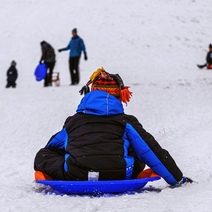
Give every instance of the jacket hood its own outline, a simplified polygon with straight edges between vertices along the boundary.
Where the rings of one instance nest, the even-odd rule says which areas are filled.
[[[114,115],[123,114],[124,112],[123,106],[120,100],[106,92],[104,91],[96,90],[90,92],[83,97],[78,107],[76,112],[78,113],[82,113],[100,116],[109,116]]]

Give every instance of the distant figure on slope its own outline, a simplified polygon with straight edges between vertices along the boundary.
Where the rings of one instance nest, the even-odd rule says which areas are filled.
[[[47,74],[44,80],[44,87],[51,86],[52,86],[52,77],[53,71],[56,61],[56,57],[55,52],[53,48],[50,44],[45,41],[40,42],[41,48],[42,53],[41,58],[39,62],[40,63],[44,62],[46,65],[48,69],[47,72]]]
[[[16,62],[13,60],[11,63],[11,65],[7,71],[6,76],[7,74],[7,81],[6,88],[12,87],[13,88],[17,87],[16,86],[16,81],[18,77],[18,72],[16,68]]]
[[[212,44],[209,44],[209,50],[206,56],[206,63],[202,65],[196,65],[201,69],[205,67],[207,67],[207,69],[212,69]]]
[[[146,165],[163,178],[168,183],[173,186],[178,186],[187,182],[191,183],[192,180],[184,176],[169,153],[161,147],[151,134],[147,132],[139,122],[136,117],[124,113],[122,102],[126,104],[129,102],[132,94],[129,90],[129,86],[125,86],[121,78],[118,74],[110,74],[103,69],[105,68],[99,68],[91,75],[90,79],[87,83],[80,91],[81,94],[85,94],[77,108],[77,113],[67,118],[61,131],[52,136],[45,147],[37,152],[34,162],[34,167],[35,171],[43,172],[47,179],[51,178],[57,180],[89,180],[89,174],[96,173],[96,180],[127,180],[139,177]],[[91,93],[89,87],[91,84]]]
[[[85,60],[89,59],[87,57],[86,49],[84,43],[84,41],[78,36],[76,27],[72,31],[72,37],[67,47],[59,49],[58,51],[60,52],[63,51],[70,50],[69,59],[69,68],[71,79],[71,85],[75,85],[79,83],[80,78],[79,69],[79,64],[82,50],[84,54],[84,58]]]

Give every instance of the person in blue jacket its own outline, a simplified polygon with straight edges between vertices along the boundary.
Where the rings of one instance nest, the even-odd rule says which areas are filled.
[[[159,175],[169,184],[173,186],[178,186],[187,182],[192,182],[192,180],[184,176],[172,157],[167,150],[163,149],[151,134],[147,132],[139,122],[136,117],[124,113],[122,102],[127,104],[130,100],[132,93],[127,85],[126,87],[118,74],[110,74],[103,69],[105,68],[98,68],[91,76],[89,81],[80,91],[81,94],[85,94],[77,108],[76,114],[67,118],[61,131],[52,136],[45,147],[39,150],[35,157],[34,164],[35,171],[39,171],[56,180],[89,180],[89,175],[95,173],[97,180],[122,180],[135,179],[141,171],[143,171],[146,165]]]
[[[71,79],[71,85],[75,85],[78,84],[80,79],[79,74],[79,65],[81,54],[82,51],[84,54],[84,58],[85,60],[89,59],[87,57],[86,48],[83,39],[78,36],[76,27],[72,31],[72,37],[69,43],[66,48],[62,48],[58,50],[59,52],[63,51],[70,50],[69,61],[69,68]]]

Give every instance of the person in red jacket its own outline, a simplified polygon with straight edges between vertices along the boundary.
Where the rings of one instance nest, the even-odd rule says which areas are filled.
[[[135,179],[144,169],[146,165],[159,175],[169,184],[173,186],[177,186],[187,182],[193,182],[190,178],[185,177],[168,151],[162,148],[152,135],[145,130],[136,117],[124,113],[122,102],[126,104],[130,101],[132,94],[128,86],[125,86],[121,78],[118,74],[110,74],[103,69],[105,68],[98,68],[91,76],[88,82],[80,91],[81,94],[85,94],[77,108],[76,114],[67,118],[62,128],[59,132],[52,136],[45,147],[37,152],[34,162],[34,169],[44,173],[53,179],[58,180],[89,180],[89,175],[95,173],[98,180],[114,180]]]

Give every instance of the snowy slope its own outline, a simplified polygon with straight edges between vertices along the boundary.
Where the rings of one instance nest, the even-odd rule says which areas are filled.
[[[92,0],[88,1],[84,0],[75,1],[71,0],[58,1],[54,0],[0,0],[1,35],[0,44],[1,48],[0,57],[1,70],[0,81],[0,109],[1,113],[0,126],[1,143],[0,154],[1,179],[0,206],[1,211],[120,211],[190,211],[210,212],[212,205],[211,201],[212,189],[212,160],[211,156],[212,142],[212,71],[197,69],[196,64],[205,62],[205,57],[211,38],[212,27],[209,23],[212,9],[210,0],[164,0],[160,1],[130,0],[110,0],[104,1]],[[36,152],[45,145],[49,138],[55,133],[60,130],[67,116],[74,114],[81,97],[78,92],[95,69],[103,66],[109,73],[119,73],[126,85],[130,85],[133,95],[132,100],[125,109],[126,113],[136,115],[146,130],[153,134],[158,142],[170,152],[185,175],[191,177],[196,183],[175,189],[165,189],[159,193],[148,192],[141,194],[97,198],[48,195],[44,195],[35,191],[36,186],[33,180],[33,162]],[[79,35],[84,39],[88,54],[88,61],[80,60],[81,75],[81,81],[79,85],[70,88],[70,79],[68,71],[68,52],[57,53],[57,62],[55,70],[61,73],[61,87],[43,88],[43,82],[36,82],[33,73],[41,55],[40,41],[45,40],[53,45],[56,50],[67,45],[74,27],[78,28]],[[17,89],[5,89],[6,81],[6,72],[12,59],[17,60],[17,66],[19,73]],[[155,187],[164,188],[168,185],[162,180],[152,183]]]

